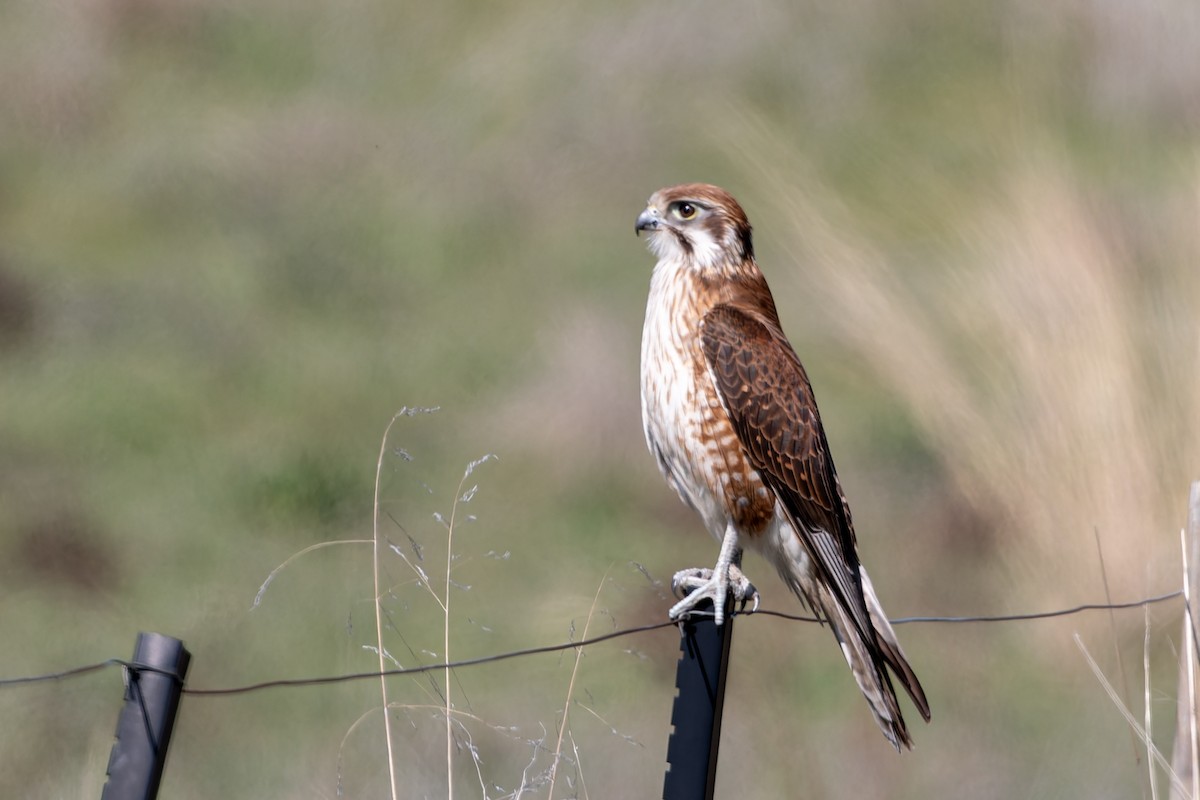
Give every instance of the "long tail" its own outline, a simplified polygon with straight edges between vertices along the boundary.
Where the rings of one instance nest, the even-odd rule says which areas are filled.
[[[822,592],[823,608],[858,684],[869,704],[879,727],[897,750],[903,747],[911,749],[913,743],[900,710],[889,669],[904,688],[924,720],[928,722],[931,717],[930,708],[923,689],[906,657],[876,595],[866,570],[860,567],[864,597],[875,635],[875,642],[866,642],[844,611],[827,592]]]
[[[780,570],[782,576],[799,598],[829,622],[860,689],[866,698],[877,723],[885,736],[898,751],[903,747],[911,750],[913,743],[899,707],[889,668],[905,689],[924,720],[928,722],[931,717],[929,705],[922,687],[906,658],[891,625],[882,609],[866,571],[860,567],[864,599],[874,631],[874,642],[866,641],[849,616],[826,587],[819,584],[806,569],[807,564],[792,562],[786,570]]]

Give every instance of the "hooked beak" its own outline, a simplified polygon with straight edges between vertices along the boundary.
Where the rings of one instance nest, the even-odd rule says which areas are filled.
[[[649,231],[656,231],[659,227],[660,223],[658,210],[649,205],[638,217],[635,224],[635,234],[638,235],[644,230]]]

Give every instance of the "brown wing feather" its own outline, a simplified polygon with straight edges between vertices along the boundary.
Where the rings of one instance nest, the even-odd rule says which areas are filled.
[[[718,390],[753,467],[781,501],[799,537],[832,593],[868,643],[878,641],[864,601],[854,531],[843,498],[808,378],[799,359],[776,325],[753,312],[730,305],[717,305],[704,316],[701,328],[703,349]]]

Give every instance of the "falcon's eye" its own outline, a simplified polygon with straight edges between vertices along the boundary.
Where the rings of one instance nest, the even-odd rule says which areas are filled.
[[[685,221],[692,219],[697,215],[698,211],[697,207],[691,203],[687,202],[678,202],[673,204],[672,211],[677,218]]]

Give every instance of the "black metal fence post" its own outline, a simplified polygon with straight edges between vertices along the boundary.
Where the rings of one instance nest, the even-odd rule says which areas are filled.
[[[115,742],[111,752],[102,800],[153,800],[157,794],[190,656],[180,640],[154,633],[139,633],[131,665],[126,670],[127,680],[124,705],[118,719]]]
[[[681,654],[677,667],[676,694],[671,719],[674,729],[669,738],[667,756],[668,766],[664,781],[663,800],[712,800],[714,794],[721,723],[733,623],[732,603],[727,603],[724,625],[715,626],[711,602],[700,606],[682,623]]]

